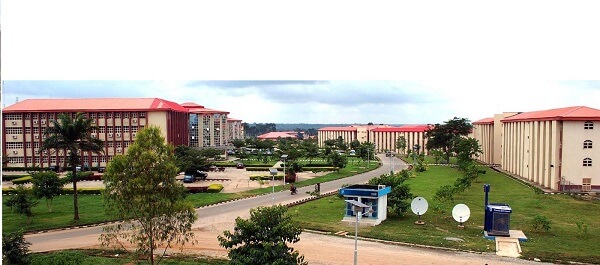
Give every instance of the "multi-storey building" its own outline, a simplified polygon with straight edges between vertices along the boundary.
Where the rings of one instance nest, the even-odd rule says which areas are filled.
[[[242,124],[242,120],[239,119],[229,118],[227,120],[229,136],[229,140],[242,139],[244,139],[244,129]]]
[[[176,103],[157,98],[103,98],[101,99],[30,99],[19,102],[3,109],[2,128],[2,155],[9,158],[7,167],[54,166],[63,166],[65,162],[65,154],[54,152],[40,152],[40,148],[44,138],[43,132],[62,113],[74,116],[77,113],[82,113],[88,118],[92,119],[98,129],[92,132],[92,136],[103,140],[105,144],[103,154],[96,154],[84,152],[82,156],[82,164],[92,167],[103,166],[116,155],[125,153],[129,145],[135,140],[137,132],[143,128],[152,125],[160,128],[168,143],[175,145],[188,145],[188,111]]]
[[[428,125],[406,125],[398,127],[394,127],[387,125],[353,125],[345,127],[326,127],[318,130],[318,140],[319,146],[323,147],[326,140],[335,139],[342,137],[347,144],[355,140],[362,142],[369,142],[375,144],[376,150],[380,152],[388,150],[391,151],[399,151],[395,144],[401,135],[405,138],[407,148],[413,149],[417,145],[420,152],[426,152],[425,146],[426,142],[425,132],[431,127]]]
[[[198,147],[202,148],[206,147],[215,148],[224,148],[229,144],[231,140],[228,120],[227,116],[230,112],[209,109],[194,103],[187,102],[182,104],[189,112],[189,128],[190,132],[189,137],[189,142],[191,147]]]
[[[474,128],[473,135],[481,144],[484,153],[478,157],[482,162],[500,165],[503,170],[516,175],[547,188],[560,191],[581,191],[600,190],[600,170],[595,169],[593,162],[600,162],[600,148],[593,148],[593,142],[600,143],[600,110],[581,106],[520,113],[507,113],[474,122]]]

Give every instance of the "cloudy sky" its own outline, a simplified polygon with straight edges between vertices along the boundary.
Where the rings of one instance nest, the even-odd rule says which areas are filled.
[[[600,22],[595,1],[503,1],[502,5],[475,1],[381,1],[369,5],[362,1],[306,1],[291,3],[279,1],[217,1],[211,4],[195,1],[27,1],[5,0],[0,11],[2,35],[2,108],[29,98],[158,97],[177,102],[194,102],[206,107],[230,112],[230,116],[248,122],[301,123],[439,123],[456,116],[476,120],[506,111],[528,111],[582,105],[600,109],[600,81],[600,42],[596,27]]]
[[[517,81],[495,80],[487,82],[443,81],[249,81],[10,81],[4,82],[4,104],[10,105],[17,101],[32,98],[95,98],[118,97],[158,97],[179,103],[194,102],[209,108],[231,112],[230,116],[247,122],[302,123],[376,123],[397,124],[420,123],[440,123],[455,116],[468,118],[473,121],[506,111],[531,111],[581,105],[600,109],[600,81]]]

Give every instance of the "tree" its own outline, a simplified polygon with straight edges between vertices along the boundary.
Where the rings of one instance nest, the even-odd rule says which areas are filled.
[[[400,150],[402,155],[404,155],[406,150],[407,144],[405,136],[399,136],[397,139],[396,144],[396,148]]]
[[[469,137],[467,138],[460,137],[456,137],[453,144],[454,147],[453,151],[456,152],[459,169],[465,171],[469,165],[473,162],[474,157],[483,152],[477,140]]]
[[[399,216],[406,212],[410,205],[410,202],[408,202],[413,196],[410,191],[410,187],[405,183],[410,177],[410,172],[407,170],[402,170],[395,174],[385,174],[374,178],[367,182],[371,185],[383,185],[391,187],[391,191],[388,195],[388,207],[395,213]]]
[[[61,194],[64,183],[61,181],[56,173],[52,171],[40,171],[32,174],[32,189],[33,193],[38,199],[45,198],[48,212],[52,212],[52,204],[53,198]]]
[[[3,233],[2,238],[2,256],[3,264],[29,264],[30,257],[28,256],[29,252],[29,246],[32,244],[25,240],[22,231],[18,231],[16,232]]]
[[[319,155],[319,149],[318,144],[316,139],[308,139],[303,141],[302,146],[303,147],[305,156],[309,159],[309,164],[311,164],[313,159],[318,157]]]
[[[338,168],[338,172],[339,170],[340,169],[346,167],[348,160],[346,156],[344,155],[342,155],[337,152],[331,152],[327,158],[328,163],[329,163],[333,166]]]
[[[428,137],[427,148],[429,150],[438,148],[444,151],[446,155],[446,160],[449,162],[450,157],[453,150],[453,139],[457,136],[465,136],[469,134],[472,130],[473,126],[468,119],[455,117],[451,120],[447,121],[443,124],[436,124],[431,128],[426,131],[426,137]]]
[[[175,162],[179,172],[187,172],[185,171],[195,172],[198,170],[207,169],[209,165],[206,157],[203,152],[198,149],[184,145],[180,145],[175,148],[175,155],[176,159]]]
[[[235,139],[230,142],[234,145],[234,147],[237,149],[241,149],[239,148],[244,147],[246,146],[246,142],[242,139]]]
[[[350,147],[351,149],[357,151],[361,144],[359,140],[356,139],[351,142],[350,143]]]
[[[166,144],[159,127],[151,126],[138,132],[136,140],[130,147],[125,155],[117,155],[108,165],[104,175],[105,189],[103,196],[107,214],[125,221],[115,225],[105,227],[101,239],[103,245],[107,246],[113,243],[120,243],[120,239],[126,240],[137,245],[136,252],[150,255],[150,263],[154,264],[154,251],[160,246],[165,246],[165,251],[173,244],[184,245],[194,238],[190,227],[198,217],[192,205],[184,200],[186,194],[183,185],[177,182],[175,178],[179,172],[175,163],[174,149],[172,145]]]
[[[336,143],[337,142],[333,139],[329,139],[324,141],[325,149],[324,155],[327,156],[331,153],[332,150]]]
[[[287,206],[278,205],[269,207],[259,207],[251,210],[249,219],[236,218],[234,231],[224,231],[222,236],[218,236],[219,244],[229,251],[228,255],[231,259],[231,265],[266,264],[307,264],[299,253],[292,248],[287,246],[287,243],[295,243],[299,241],[299,236],[302,230],[297,222],[292,219],[292,217],[286,214],[287,210]]]
[[[19,214],[25,215],[27,218],[26,224],[29,225],[33,215],[32,208],[36,206],[39,203],[32,194],[30,190],[25,188],[22,184],[18,184],[16,189],[11,187],[10,189],[14,191],[14,195],[10,196],[5,202],[5,205],[9,207],[14,211]]]
[[[102,153],[104,144],[102,140],[91,137],[91,132],[97,129],[97,126],[92,125],[92,119],[86,119],[82,113],[77,113],[74,118],[66,114],[62,114],[58,115],[58,120],[52,121],[52,126],[46,128],[44,132],[46,138],[43,142],[40,150],[48,150],[53,149],[57,151],[62,151],[64,155],[69,155],[66,161],[70,166],[73,178],[72,182],[73,188],[74,219],[76,223],[79,219],[76,168],[80,163],[80,152]]]
[[[346,151],[348,148],[348,144],[345,142],[343,137],[341,136],[339,136],[335,141],[335,147],[339,150]]]

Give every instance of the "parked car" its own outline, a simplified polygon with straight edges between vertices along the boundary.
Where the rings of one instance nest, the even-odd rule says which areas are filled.
[[[208,173],[203,171],[198,171],[197,177],[198,175],[200,179],[203,180],[204,180],[208,177]]]
[[[105,167],[99,167],[97,171],[100,173],[106,172],[105,171]]]
[[[242,163],[237,163],[236,168],[239,169],[243,169],[244,168],[244,164]]]
[[[196,181],[196,177],[193,175],[185,175],[183,179],[183,182],[186,183],[192,183]]]
[[[62,168],[58,166],[50,166],[45,170],[51,171],[58,172],[56,173],[62,172]]]

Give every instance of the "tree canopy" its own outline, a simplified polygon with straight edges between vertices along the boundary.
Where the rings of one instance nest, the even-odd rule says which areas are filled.
[[[32,174],[32,190],[34,195],[38,198],[45,198],[48,210],[48,212],[52,212],[52,202],[54,197],[58,196],[61,192],[64,184],[58,176],[56,172],[50,171],[39,171]]]
[[[296,264],[307,264],[299,253],[286,244],[299,242],[299,236],[302,230],[297,222],[293,220],[291,216],[287,215],[287,206],[277,205],[269,207],[260,207],[251,209],[249,219],[236,218],[234,231],[224,231],[222,236],[218,236],[219,244],[229,250],[229,256],[233,265],[250,265],[254,264],[258,265],[267,264],[279,265]]]
[[[105,183],[105,190],[103,194],[106,211],[109,215],[125,221],[114,225],[105,227],[101,239],[103,245],[109,245],[113,243],[120,243],[120,238],[137,246],[137,253],[150,254],[160,246],[164,246],[165,251],[173,244],[182,245],[191,241],[194,237],[190,227],[197,219],[197,215],[192,205],[184,200],[186,194],[183,185],[175,180],[178,173],[178,169],[175,162],[174,148],[171,144],[166,144],[159,127],[151,126],[138,132],[136,140],[130,147],[125,155],[118,155],[109,163],[103,178]],[[154,256],[149,254],[151,263],[154,264]]]
[[[443,124],[436,124],[431,128],[426,131],[426,136],[428,140],[426,148],[430,150],[435,149],[442,149],[446,155],[446,160],[449,161],[453,148],[454,138],[467,135],[473,130],[473,126],[468,119],[464,118],[459,118],[455,117],[452,119],[447,121]]]
[[[395,174],[385,174],[372,179],[367,182],[371,185],[385,185],[391,187],[391,191],[388,195],[388,207],[393,212],[400,216],[405,212],[406,212],[410,205],[409,201],[413,196],[410,191],[410,187],[405,183],[410,177],[410,171],[406,170],[402,170]]]

